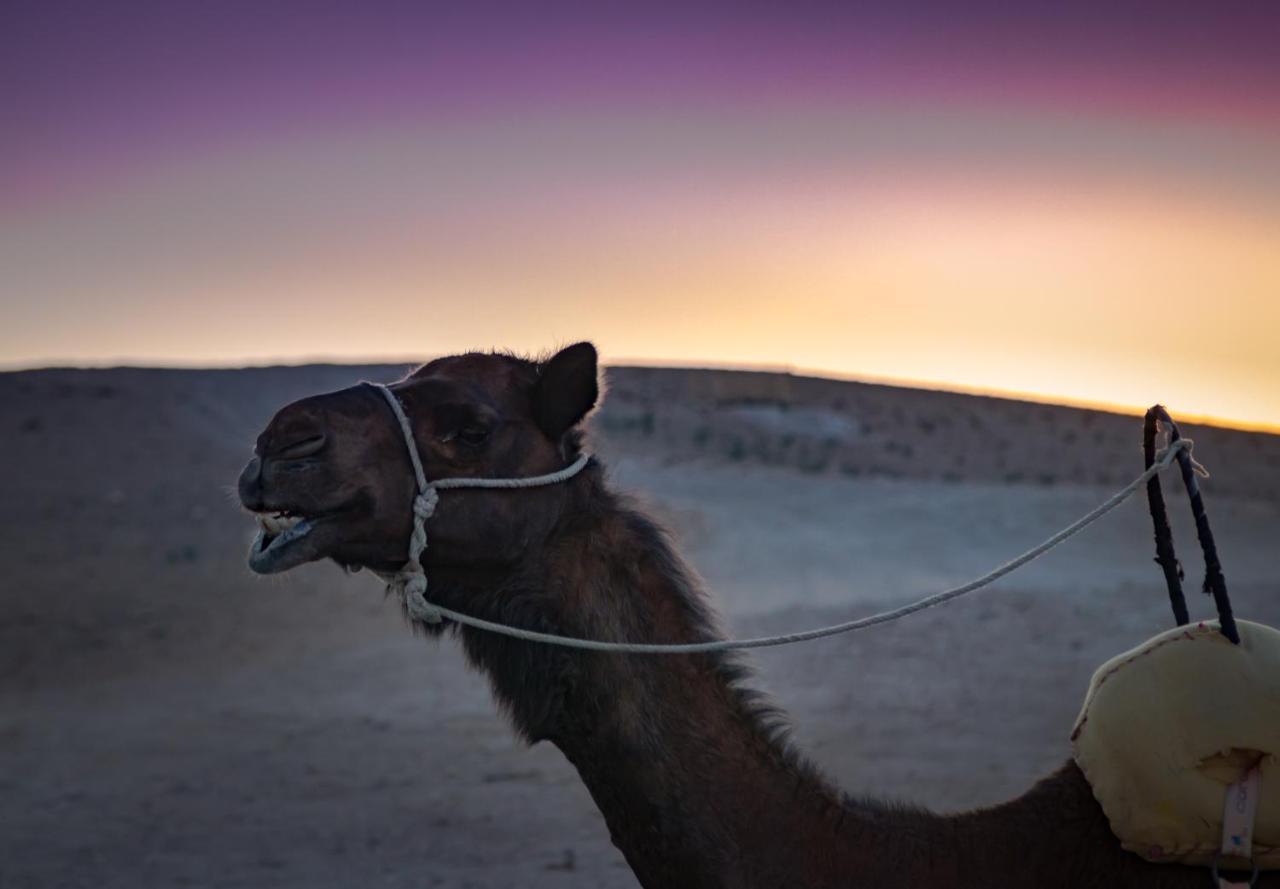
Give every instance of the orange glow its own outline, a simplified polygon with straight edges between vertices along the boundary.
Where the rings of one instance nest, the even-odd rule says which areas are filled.
[[[18,299],[6,300],[0,359],[5,365],[133,363],[211,365],[424,356],[490,346],[537,352],[561,343],[590,337],[609,361],[790,367],[822,373],[1136,409],[1162,400],[1176,413],[1271,429],[1280,423],[1280,203],[1217,179],[1149,177],[1122,163],[1009,167],[928,156],[909,163],[889,150],[860,165],[794,167],[767,159],[726,171],[712,162],[655,161],[643,127],[596,123],[599,154],[612,162],[583,167],[560,155],[561,130],[508,152],[509,130],[459,127],[447,132],[390,129],[335,142],[289,141],[185,159],[114,187],[0,220],[0,262]],[[1256,163],[1274,139],[1263,131],[1218,144],[1221,165]],[[945,126],[911,137],[922,145],[951,134],[982,148],[986,134]],[[715,156],[694,124],[682,120],[669,134]],[[812,142],[853,137],[818,120]],[[886,127],[916,125],[886,112],[867,112]],[[1064,124],[1064,139],[1094,137]],[[478,144],[493,154],[470,165]],[[1121,127],[1114,143],[1138,136]]]

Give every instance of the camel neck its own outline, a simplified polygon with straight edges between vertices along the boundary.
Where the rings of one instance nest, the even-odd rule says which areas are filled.
[[[461,634],[468,656],[489,675],[494,691],[526,739],[552,741],[577,769],[606,820],[613,839],[645,887],[751,885],[760,851],[788,836],[787,855],[800,866],[809,855],[807,837],[830,837],[841,819],[841,797],[781,740],[786,730],[768,703],[743,687],[747,672],[735,657],[723,655],[619,655],[557,649],[463,628]],[[437,593],[488,619],[586,638],[658,642],[701,642],[721,635],[697,585],[661,529],[589,477],[569,487],[577,497],[536,555],[502,578],[439,571]],[[789,876],[771,883],[788,885]]]
[[[756,743],[714,718],[701,723],[712,737],[697,739],[692,728],[681,734],[675,726],[655,721],[650,738],[612,726],[586,736],[561,737],[553,740],[577,770],[607,822],[612,839],[644,887],[696,887],[819,885],[803,875],[826,854],[819,846],[835,837],[840,819],[839,804],[810,778],[770,760],[770,754],[750,749]]]
[[[648,656],[557,652],[558,675],[547,678],[546,687],[563,689],[556,718],[545,733],[577,769],[606,820],[613,840],[645,887],[686,887],[821,885],[815,868],[831,866],[831,844],[855,829],[841,795],[785,743],[786,725],[768,701],[745,686],[751,679],[739,659],[721,654]],[[661,530],[622,501],[607,495],[574,512],[581,518],[560,529],[539,584],[551,600],[561,604],[560,628],[583,636],[653,642],[700,642],[720,635],[696,582]]]
[[[787,745],[779,715],[744,685],[750,679],[739,661],[724,655],[619,655],[555,649],[466,629],[461,634],[469,656],[489,674],[495,691],[527,739],[552,741],[575,766],[608,824],[611,837],[644,887],[911,887],[1090,886],[1094,885],[1183,886],[1204,875],[1185,868],[1164,869],[1153,877],[1151,867],[1120,851],[1078,770],[1069,765],[1018,800],[986,811],[951,817],[844,798]],[[597,489],[595,497],[575,506],[538,559],[499,583],[472,587],[468,604],[492,619],[581,637],[653,642],[695,642],[719,636],[696,585],[661,530],[617,498]]]
[[[582,673],[589,679],[567,698],[562,728],[551,737],[579,773],[606,820],[613,839],[644,887],[693,887],[815,885],[795,878],[823,856],[820,846],[836,836],[845,813],[840,795],[786,745],[779,715],[742,685],[746,675],[737,661],[718,656],[586,656],[598,664]],[[658,575],[631,589],[636,601],[664,601],[681,592],[682,580]],[[662,618],[653,622],[653,641],[695,641],[707,635],[699,625],[665,626]]]

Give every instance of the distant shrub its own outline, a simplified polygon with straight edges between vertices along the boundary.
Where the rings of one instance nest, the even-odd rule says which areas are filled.
[[[914,455],[914,447],[908,443],[891,440],[885,443],[884,450],[889,453],[894,454],[910,460]]]

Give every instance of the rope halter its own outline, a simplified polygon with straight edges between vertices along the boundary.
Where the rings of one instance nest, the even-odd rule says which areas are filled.
[[[414,499],[414,527],[410,543],[410,559],[398,573],[378,573],[403,599],[412,619],[438,624],[444,617],[461,624],[522,640],[586,650],[621,653],[686,654],[769,647],[822,638],[895,621],[979,591],[1078,534],[1121,505],[1150,480],[1190,451],[1193,443],[1184,437],[1170,442],[1166,448],[1152,454],[1143,473],[1090,512],[1031,549],[974,580],[887,611],[815,629],[749,639],[721,640],[687,643],[647,643],[617,642],[570,637],[496,623],[432,604],[425,597],[427,582],[420,556],[426,546],[425,521],[435,510],[438,489],[467,487],[512,489],[557,483],[570,478],[584,468],[591,459],[585,454],[560,471],[540,476],[515,479],[450,478],[427,482],[408,419],[396,396],[383,384],[365,383],[381,391],[400,424],[415,474],[419,494]]]
[[[439,501],[438,490],[456,488],[517,489],[549,485],[566,481],[580,472],[590,462],[590,455],[584,453],[563,469],[543,475],[517,478],[450,478],[428,481],[408,416],[399,400],[389,387],[383,384],[369,382],[364,384],[378,390],[384,398],[398,421],[414,472],[417,492],[412,504],[413,522],[408,551],[408,559],[399,571],[392,573],[376,572],[388,584],[388,591],[397,594],[404,602],[411,619],[431,624],[439,624],[443,617],[439,608],[426,600],[428,582],[422,560],[422,554],[427,546],[426,522],[434,513]]]

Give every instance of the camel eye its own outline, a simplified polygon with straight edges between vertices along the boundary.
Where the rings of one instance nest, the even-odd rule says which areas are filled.
[[[457,442],[461,444],[474,447],[484,443],[491,434],[494,424],[491,419],[469,405],[459,404],[445,404],[435,407],[434,418],[437,439],[443,443]]]
[[[477,446],[481,444],[488,438],[490,431],[487,427],[476,425],[469,425],[460,429],[457,434],[457,438],[463,443],[472,446]]]

